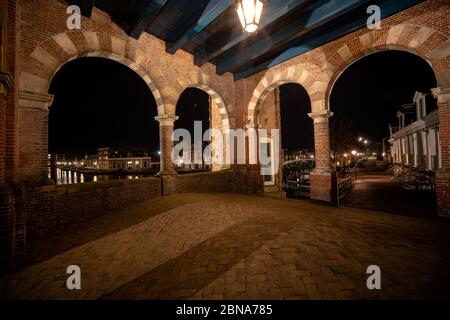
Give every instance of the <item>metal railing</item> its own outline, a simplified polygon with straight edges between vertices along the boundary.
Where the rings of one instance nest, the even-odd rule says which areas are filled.
[[[347,196],[350,191],[352,190],[353,186],[354,177],[352,176],[350,176],[343,179],[337,181],[337,205],[340,206],[340,200]]]

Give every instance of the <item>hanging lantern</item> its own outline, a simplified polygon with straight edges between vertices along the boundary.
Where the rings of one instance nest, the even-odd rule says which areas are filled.
[[[260,20],[263,7],[263,2],[260,0],[238,0],[238,5],[237,12],[240,20],[243,27],[244,31],[251,33],[256,31],[259,25]]]

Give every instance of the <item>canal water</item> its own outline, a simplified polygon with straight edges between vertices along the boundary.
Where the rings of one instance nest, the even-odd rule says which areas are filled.
[[[59,185],[74,184],[91,182],[95,182],[114,179],[137,179],[147,177],[154,176],[154,174],[136,175],[101,175],[89,174],[77,172],[70,170],[62,170],[57,167],[56,174],[56,184]],[[49,169],[48,177],[51,179],[53,178]]]

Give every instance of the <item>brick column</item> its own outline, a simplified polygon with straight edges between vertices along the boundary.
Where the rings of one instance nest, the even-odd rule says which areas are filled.
[[[0,72],[0,275],[11,267],[14,254],[13,248],[14,204],[14,196],[11,190],[11,188],[6,185],[6,153],[7,111],[7,91],[11,88],[13,83],[11,75],[6,72]]]
[[[33,184],[48,183],[48,119],[49,107],[53,100],[53,95],[25,92],[21,91],[19,94],[18,108],[19,128],[18,132],[19,138],[19,180]]]
[[[7,94],[8,90],[12,87],[12,78],[10,74],[6,72],[0,72],[0,185],[6,183],[6,133],[7,121],[6,123],[7,115]]]
[[[173,142],[171,138],[173,131],[174,125],[174,121],[178,120],[178,116],[165,114],[154,118],[159,122],[160,130],[160,170],[158,175],[172,175],[176,173],[171,157],[171,153],[173,148]]]
[[[258,130],[259,126],[256,124],[245,124],[246,132],[246,137],[245,141],[246,147],[246,177],[247,193],[264,193],[264,182],[263,177],[261,174],[261,166],[259,162],[259,139]],[[251,145],[250,139],[247,133],[254,131],[255,137],[254,146]],[[256,164],[250,162],[256,159]]]
[[[329,119],[333,114],[327,111],[310,113],[309,115],[314,121],[315,160],[315,168],[310,175],[310,196],[311,200],[321,202],[334,203],[335,199],[335,180],[336,176],[331,167],[330,154]]]
[[[436,173],[437,211],[438,209],[438,215],[450,218],[450,86],[446,87],[440,87],[433,90],[433,96],[438,100],[439,120],[439,131],[441,144],[442,160],[442,167]]]

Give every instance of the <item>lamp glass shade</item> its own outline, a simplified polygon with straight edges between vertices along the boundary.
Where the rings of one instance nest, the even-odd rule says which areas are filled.
[[[250,33],[254,32],[258,29],[263,7],[263,2],[260,0],[239,0],[238,5],[237,12],[241,23],[244,30]]]

